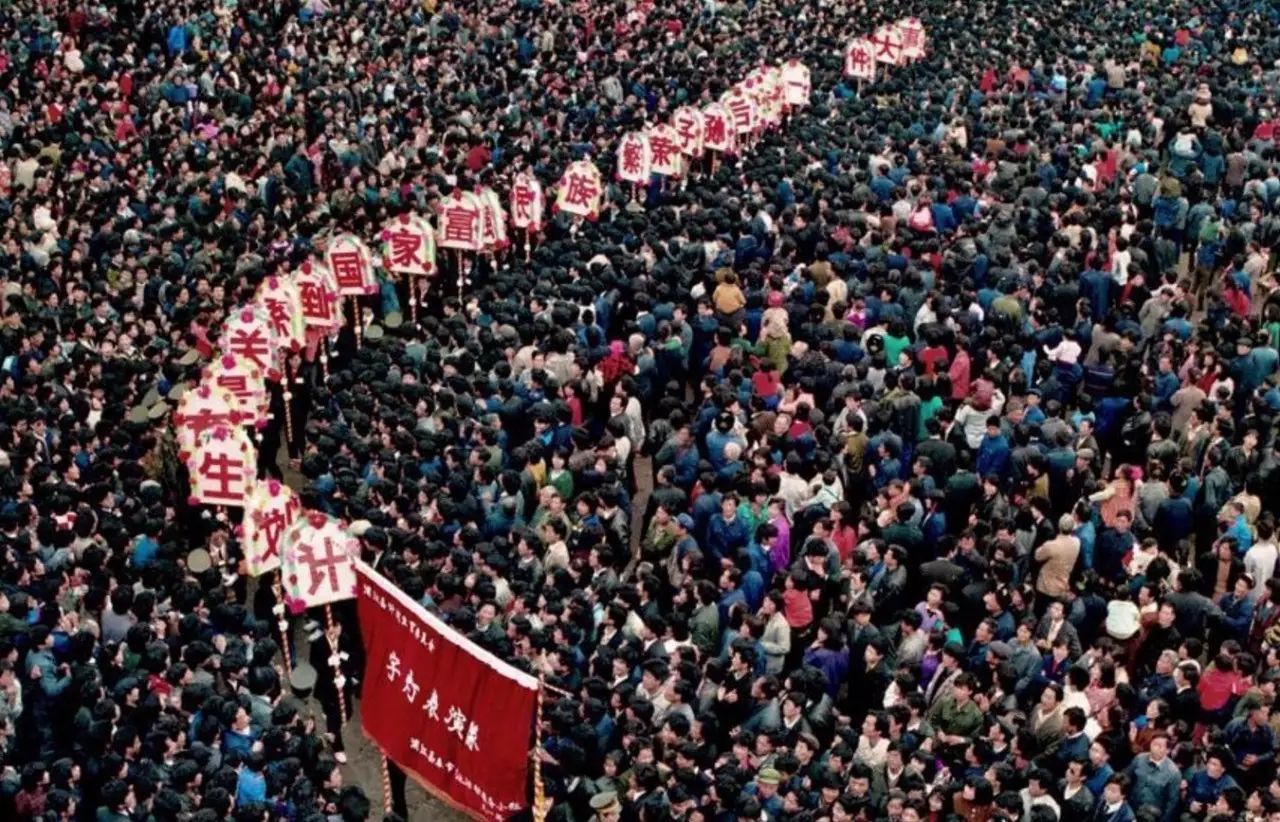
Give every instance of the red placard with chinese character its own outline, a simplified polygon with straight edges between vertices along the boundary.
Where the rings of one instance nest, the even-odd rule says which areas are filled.
[[[202,380],[199,385],[184,393],[178,402],[173,418],[176,440],[180,455],[185,459],[196,447],[201,432],[219,426],[235,427],[241,422],[238,410],[238,400],[228,390],[219,388],[210,380]]]
[[[191,485],[191,497],[194,502],[222,506],[243,507],[247,490],[257,469],[256,453],[242,427],[217,426],[199,433],[195,447],[187,463]]]
[[[513,668],[453,631],[363,563],[356,561],[358,615],[367,659],[362,695],[365,706],[378,705],[378,709],[361,711],[364,731],[386,755],[433,793],[475,817],[496,822],[508,819],[527,805],[526,775],[538,686],[536,679]]]
[[[269,398],[264,373],[253,363],[229,353],[216,358],[203,372],[202,381],[218,389],[228,392],[235,400],[234,410],[239,425],[265,425],[269,411]]]
[[[265,278],[254,300],[265,314],[281,346],[297,352],[305,345],[305,320],[301,300],[300,291],[292,275],[271,275]]]
[[[617,176],[619,180],[635,184],[648,184],[651,168],[651,158],[647,136],[643,133],[631,132],[621,138],[617,153]]]
[[[545,204],[545,199],[542,185],[532,174],[521,172],[514,177],[510,197],[510,207],[512,224],[519,229],[531,232],[541,231]]]
[[[223,334],[219,341],[219,347],[222,352],[234,355],[239,361],[250,364],[274,381],[278,381],[280,372],[280,342],[267,310],[262,304],[256,302],[231,311],[226,320]]]
[[[286,604],[293,612],[300,612],[306,608],[352,598],[355,594],[356,581],[353,563],[359,552],[359,543],[337,519],[316,511],[309,511],[295,517],[285,530],[280,540],[281,578]]]
[[[732,115],[726,107],[719,103],[712,103],[703,108],[702,112],[704,124],[704,130],[703,139],[705,148],[723,153],[732,153],[736,147],[736,130]]]
[[[903,39],[896,25],[885,25],[878,29],[871,37],[869,41],[873,48],[876,62],[897,65],[904,62]]]
[[[874,46],[866,39],[855,39],[849,43],[845,55],[845,76],[857,79],[868,80],[874,79],[875,73],[875,65]]]
[[[736,87],[722,94],[720,102],[729,113],[736,133],[740,135],[752,133],[758,126],[759,114],[758,107],[752,95],[740,87]]]
[[[702,111],[692,106],[685,106],[677,109],[673,113],[671,121],[679,139],[682,153],[695,159],[701,157],[704,149],[704,119]]]
[[[337,310],[338,292],[329,267],[318,259],[303,263],[294,274],[294,279],[298,289],[303,319],[307,328],[319,328],[327,332],[339,328],[340,322]]]
[[[479,251],[482,247],[482,231],[483,207],[478,196],[471,192],[456,190],[444,199],[438,209],[439,243],[441,247],[466,251]]]
[[[507,235],[506,222],[506,215],[502,205],[501,199],[493,189],[488,187],[482,187],[477,193],[482,209],[481,232],[481,243],[484,250],[491,252],[501,251],[510,245]]]
[[[257,576],[281,567],[281,551],[284,533],[295,520],[301,509],[299,500],[290,488],[272,477],[266,480],[253,482],[247,495],[241,542],[249,575]]]
[[[340,295],[349,296],[360,296],[376,291],[371,254],[365,243],[353,235],[345,234],[336,237],[331,241],[326,252],[326,259]]]
[[[811,92],[811,84],[810,71],[806,65],[794,59],[784,63],[781,69],[781,76],[786,104],[793,107],[803,107],[809,104]]]
[[[598,216],[604,189],[600,173],[595,165],[588,160],[581,160],[570,164],[566,169],[557,187],[557,208],[565,212],[594,221]]]
[[[914,17],[901,19],[897,24],[897,29],[901,39],[903,57],[908,60],[917,60],[924,57],[926,44],[925,29],[919,19]]]
[[[683,175],[684,161],[680,138],[675,129],[668,125],[656,125],[647,133],[652,163],[651,168],[653,173],[673,177],[679,177]]]
[[[434,272],[436,256],[434,231],[428,221],[415,214],[402,214],[387,223],[379,234],[382,242],[381,264],[387,271],[406,276],[421,276]]]

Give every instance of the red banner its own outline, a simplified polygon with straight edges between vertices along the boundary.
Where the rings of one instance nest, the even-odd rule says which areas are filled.
[[[433,793],[478,819],[503,821],[526,806],[526,775],[538,686],[537,679],[519,671],[467,640],[412,600],[366,564],[357,561],[357,596],[361,633],[368,656],[362,695],[363,729],[385,754]]]

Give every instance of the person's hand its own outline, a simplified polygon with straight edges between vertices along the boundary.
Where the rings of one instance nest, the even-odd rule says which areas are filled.
[[[1253,767],[1258,761],[1258,757],[1253,754],[1246,754],[1243,759],[1243,765],[1246,767]]]
[[[29,675],[32,680],[39,680],[42,676],[42,672],[39,666],[33,666],[31,670]]]

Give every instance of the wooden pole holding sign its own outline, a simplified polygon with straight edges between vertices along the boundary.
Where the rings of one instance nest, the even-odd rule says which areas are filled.
[[[281,571],[278,569],[272,573],[272,585],[276,600],[275,611],[278,616],[277,625],[282,643],[281,650],[285,668],[282,672],[282,682],[288,683],[293,669],[288,632],[288,623],[281,580]]]
[[[354,329],[357,349],[362,349],[364,328],[363,330],[362,312],[358,297],[351,297],[349,300],[352,310],[352,318]]]
[[[345,697],[345,678],[341,672],[341,661],[340,650],[336,648],[330,658],[330,663],[334,670],[335,684],[339,703],[341,720],[344,725],[348,718],[348,712]],[[324,607],[326,624],[326,630],[331,633],[334,628],[334,622],[331,605],[325,603]]]

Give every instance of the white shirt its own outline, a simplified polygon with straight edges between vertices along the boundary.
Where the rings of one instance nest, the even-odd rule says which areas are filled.
[[[1256,591],[1274,574],[1278,556],[1277,544],[1273,541],[1255,543],[1246,553],[1244,559],[1245,570],[1253,577]]]

